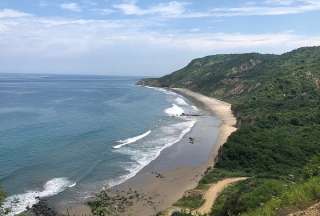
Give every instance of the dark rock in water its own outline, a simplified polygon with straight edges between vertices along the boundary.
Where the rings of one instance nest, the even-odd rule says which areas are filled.
[[[43,200],[38,197],[37,199],[39,199],[39,202],[31,207],[31,208],[27,210],[26,214],[29,216],[58,216],[58,215],[53,209],[49,207],[46,201],[47,200]]]
[[[198,114],[191,114],[183,113],[179,116],[185,117],[183,116],[196,116],[194,117],[198,116],[202,116]]]
[[[192,114],[182,113],[181,116],[194,116],[192,117],[202,116],[199,114]]]

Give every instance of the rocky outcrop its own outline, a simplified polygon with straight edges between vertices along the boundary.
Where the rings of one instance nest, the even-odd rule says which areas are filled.
[[[40,199],[38,203],[34,205],[29,209],[26,211],[25,215],[32,216],[59,216],[53,209],[49,207],[46,201],[47,200]]]

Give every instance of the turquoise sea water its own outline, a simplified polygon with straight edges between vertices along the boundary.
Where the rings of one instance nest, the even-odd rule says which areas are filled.
[[[29,75],[17,74],[13,75],[5,74],[0,74],[0,183],[9,194],[6,206],[13,208],[13,215],[24,210],[26,206],[34,204],[37,196],[44,197],[50,197],[60,194],[76,194],[79,199],[85,198],[105,186],[112,186],[120,183],[133,176],[146,165],[156,158],[163,149],[173,144],[189,131],[194,124],[194,119],[176,117],[183,112],[198,112],[188,100],[174,93],[159,89],[141,87],[134,84],[139,78],[96,76]]]

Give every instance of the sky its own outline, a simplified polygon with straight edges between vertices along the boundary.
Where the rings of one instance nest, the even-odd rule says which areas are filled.
[[[302,46],[309,46],[320,45],[320,0],[174,0],[24,0],[0,0],[0,73],[24,73],[87,74],[153,76],[158,76],[172,72],[184,66],[192,59],[213,54],[253,52],[280,54]]]

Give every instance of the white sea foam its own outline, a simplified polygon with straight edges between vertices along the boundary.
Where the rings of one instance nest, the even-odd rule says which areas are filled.
[[[167,100],[174,104],[172,104],[172,107],[166,109],[165,112],[167,115],[172,116],[181,116],[182,113],[196,111],[196,112],[199,111],[195,106],[192,106],[186,102],[182,96],[172,91],[162,88],[156,87],[144,86],[144,87],[159,91],[166,94],[172,97],[167,98],[169,99]]]
[[[77,184],[75,181],[74,183],[68,186],[68,188],[71,188],[76,186]]]
[[[194,105],[192,106],[193,110],[198,111],[200,110],[195,106]]]
[[[165,109],[165,113],[170,116],[180,116],[184,113],[184,109],[175,104],[172,104],[172,107]]]
[[[144,87],[156,90],[160,92],[164,93],[168,95],[172,95],[176,96],[178,94],[172,91],[167,90],[163,88],[155,87],[148,86],[144,86]]]
[[[146,166],[154,160],[160,155],[163,150],[175,144],[181,140],[185,135],[191,131],[196,122],[193,118],[180,118],[186,121],[163,126],[153,130],[152,135],[150,135],[150,139],[143,140],[138,146],[133,145],[129,145],[128,148],[120,148],[113,150],[123,154],[129,155],[134,162],[123,163],[122,166],[128,173],[127,174],[114,179],[108,182],[108,186],[111,187],[118,185],[133,177]],[[187,111],[189,106],[192,108],[180,95],[174,92],[161,88],[145,86],[144,87],[156,90],[166,94],[170,96],[168,99],[172,102],[172,107],[166,109],[165,113],[170,116],[179,116],[184,113],[184,109],[179,106],[183,106]]]
[[[138,140],[142,139],[147,136],[151,133],[151,130],[148,131],[142,134],[135,137],[129,138],[124,140],[116,141],[122,144],[120,144],[115,146],[113,146],[114,149],[118,149],[126,145],[137,142]]]
[[[189,105],[183,98],[179,97],[178,96],[175,100],[176,103],[183,106],[188,106]]]
[[[133,177],[141,170],[150,163],[158,157],[163,150],[173,145],[181,140],[185,135],[191,131],[196,122],[195,120],[187,121],[170,125],[159,128],[159,133],[152,133],[156,136],[144,143],[138,148],[125,148],[117,149],[117,153],[118,152],[129,155],[135,162],[123,164],[123,168],[127,170],[128,174],[119,177],[108,182],[108,186],[111,187],[118,185]]]
[[[76,183],[70,181],[66,178],[54,178],[45,183],[45,184],[42,191],[38,191],[34,190],[32,191],[28,191],[22,194],[13,195],[8,197],[5,201],[3,207],[6,209],[11,209],[10,213],[7,214],[7,216],[13,216],[17,214],[19,214],[26,210],[27,207],[30,207],[38,202],[37,196],[38,197],[43,198],[53,196],[60,193],[66,189],[72,187],[76,186]]]

